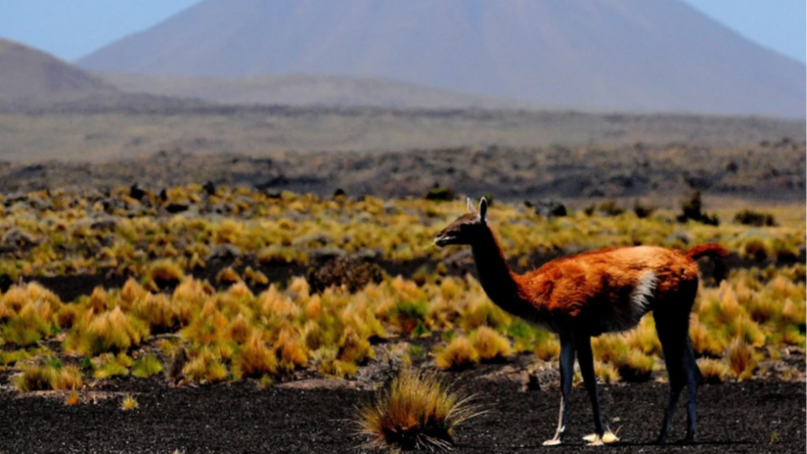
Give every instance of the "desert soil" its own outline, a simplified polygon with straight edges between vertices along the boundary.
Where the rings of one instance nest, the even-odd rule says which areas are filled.
[[[0,393],[0,453],[257,453],[345,453],[358,451],[352,418],[355,406],[372,394],[352,387],[350,382],[331,380],[302,381],[260,389],[255,381],[209,386],[170,388],[157,378],[118,380],[104,389],[84,393],[81,405],[65,406],[63,394],[24,396],[7,389]],[[757,382],[704,385],[699,392],[698,430],[694,446],[674,443],[684,436],[685,418],[683,404],[678,408],[670,444],[662,448],[652,444],[661,420],[666,387],[662,382],[601,386],[601,401],[609,425],[623,440],[617,445],[599,448],[602,452],[771,453],[805,452],[805,384],[796,382]],[[557,415],[558,393],[555,387],[523,393],[517,379],[475,375],[462,377],[463,387],[478,397],[489,411],[456,430],[457,453],[564,452],[594,452],[580,438],[592,430],[590,405],[582,387],[574,390],[570,425],[564,446],[547,448],[540,443],[552,435]],[[132,394],[140,404],[136,410],[122,411],[119,405],[124,394]]]

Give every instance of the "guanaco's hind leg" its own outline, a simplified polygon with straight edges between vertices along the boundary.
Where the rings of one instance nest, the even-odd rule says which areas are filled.
[[[696,422],[696,408],[697,388],[702,378],[701,373],[697,364],[693,350],[689,333],[687,333],[685,351],[685,371],[687,379],[688,402],[687,407],[687,433],[685,441],[690,443],[694,441],[694,437]]]
[[[556,432],[553,438],[544,442],[543,446],[552,446],[561,444],[561,437],[567,425],[568,419],[568,414],[575,356],[575,352],[573,339],[568,335],[559,335],[561,347],[559,362],[560,366],[561,390],[561,401]]]
[[[699,372],[689,338],[688,327],[689,313],[683,314],[669,314],[657,310],[654,314],[658,336],[663,348],[664,358],[668,374],[670,387],[663,422],[657,442],[661,444],[665,443],[670,430],[674,413],[678,398],[685,385],[688,389],[688,399],[687,412],[688,420],[686,441],[692,441],[694,438],[697,383],[699,376]]]

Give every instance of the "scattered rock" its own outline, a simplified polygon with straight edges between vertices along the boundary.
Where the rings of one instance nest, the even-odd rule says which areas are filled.
[[[326,261],[344,257],[346,256],[346,252],[341,249],[333,247],[322,247],[312,251],[308,254],[310,258],[316,261]]]
[[[30,236],[30,235],[15,228],[13,228],[4,234],[0,243],[7,248],[18,249],[26,249],[39,243]]]
[[[557,217],[562,217],[567,216],[567,210],[564,204],[552,199],[546,199],[540,200],[535,204],[535,214],[550,219]]]
[[[186,211],[188,210],[189,206],[188,204],[180,203],[169,203],[171,204],[167,205],[166,210],[169,213],[174,214]]]
[[[210,196],[211,196],[216,194],[216,188],[215,184],[211,181],[207,181],[203,187],[203,190]]]
[[[188,356],[184,347],[179,347],[172,357],[171,362],[166,372],[166,380],[168,381],[169,385],[176,386],[182,378],[182,371],[188,360]]]
[[[213,247],[213,248],[207,258],[208,261],[213,260],[232,261],[241,257],[242,253],[240,249],[236,246],[231,244],[220,244]]]
[[[146,193],[143,189],[142,190],[136,182],[135,184],[130,187],[130,197],[137,200],[142,200],[143,197],[145,197]]]
[[[522,387],[522,392],[541,391],[541,386],[539,380],[536,374],[527,371],[524,375],[524,379]]]
[[[91,229],[99,231],[110,230],[110,231],[114,230],[117,226],[117,221],[115,217],[109,216],[104,216],[96,220],[90,225]]]

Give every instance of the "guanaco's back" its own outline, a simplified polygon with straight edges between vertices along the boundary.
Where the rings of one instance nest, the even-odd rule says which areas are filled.
[[[624,331],[634,327],[642,316],[663,304],[671,310],[689,314],[691,307],[691,300],[673,298],[681,292],[688,293],[697,291],[699,271],[695,256],[718,254],[722,255],[725,251],[718,245],[705,245],[686,253],[661,247],[647,246],[617,248],[585,253],[554,260],[536,270],[521,277],[526,299],[532,301],[541,312],[541,323],[554,331],[560,331],[569,326],[585,329],[591,336],[605,332]]]

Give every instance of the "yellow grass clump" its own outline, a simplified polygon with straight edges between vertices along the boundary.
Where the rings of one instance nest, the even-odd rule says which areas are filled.
[[[235,284],[241,282],[241,278],[238,274],[232,267],[228,266],[229,267],[224,268],[218,273],[216,277],[216,281],[221,284]]]
[[[248,266],[244,272],[244,279],[252,285],[268,285],[269,281],[267,277],[260,271]]]
[[[117,356],[110,353],[105,353],[92,359],[93,377],[97,379],[105,379],[117,376],[125,376],[129,374],[129,367],[132,366],[132,359],[123,353],[118,354]]]
[[[122,302],[125,302],[127,306],[131,306],[131,304],[140,299],[145,298],[148,293],[134,278],[128,278],[121,290],[120,297]]]
[[[156,333],[174,331],[179,325],[179,318],[174,307],[166,295],[162,294],[152,294],[148,293],[144,297],[136,299],[132,306],[131,313],[148,324],[152,332]]]
[[[609,363],[605,363],[601,361],[595,361],[594,367],[596,376],[604,383],[614,383],[619,382],[621,378],[617,369],[613,364]]]
[[[233,362],[233,371],[236,376],[251,377],[259,377],[265,375],[274,375],[277,371],[277,359],[272,350],[265,345],[259,334],[256,333],[250,336],[236,356]]]
[[[78,392],[75,388],[70,391],[70,392],[66,398],[64,404],[67,406],[74,406],[79,404],[80,402],[80,397]]]
[[[558,357],[560,353],[560,345],[557,339],[553,336],[547,336],[537,342],[533,351],[538,358],[544,361],[550,361]]]
[[[731,342],[726,351],[726,358],[728,362],[731,373],[740,380],[746,380],[752,378],[757,366],[758,359],[753,346],[746,344],[743,340],[738,338]]]
[[[177,285],[182,281],[185,276],[184,272],[181,266],[169,259],[162,259],[154,262],[150,267],[148,273],[149,278],[160,287],[173,286]]]
[[[220,358],[212,352],[207,350],[202,350],[193,358],[185,364],[182,370],[182,374],[189,383],[215,383],[223,380],[227,378],[228,372],[226,366],[222,363]]]
[[[442,369],[452,369],[454,370],[463,369],[479,363],[480,359],[479,353],[477,352],[472,343],[467,337],[461,336],[456,336],[451,340],[447,346],[437,351],[434,355],[437,366]]]
[[[341,361],[349,363],[362,364],[375,357],[375,355],[370,343],[367,339],[360,336],[353,327],[347,327],[344,332],[339,343],[339,349],[338,356]]]
[[[158,359],[152,354],[149,354],[135,361],[132,367],[132,375],[139,378],[146,378],[160,373],[163,369],[162,365]]]
[[[298,367],[305,367],[308,360],[308,352],[305,338],[293,328],[283,328],[280,332],[274,346],[276,354],[280,360],[279,366],[285,370],[292,370]]]
[[[730,372],[729,367],[724,360],[719,360],[708,358],[699,358],[697,362],[703,378],[704,382],[709,383],[720,383],[724,382]]]
[[[39,365],[27,365],[20,368],[21,372],[12,378],[12,384],[19,390],[23,392],[28,392],[40,390],[65,390],[78,389],[83,386],[83,377],[79,368],[73,365],[68,365],[64,366],[57,360],[49,364]]]
[[[122,399],[120,407],[122,411],[130,411],[138,408],[139,404],[135,398],[131,395],[127,395]]]
[[[449,449],[455,445],[454,432],[457,426],[482,413],[479,407],[473,404],[471,399],[454,390],[433,372],[421,372],[410,369],[404,369],[392,381],[389,386],[378,393],[373,400],[361,406],[358,410],[356,417],[359,433],[365,440],[365,447],[373,449],[385,449],[391,451],[421,449],[432,451],[436,449]]]
[[[88,322],[86,319],[76,325],[69,333],[64,345],[67,350],[82,354],[94,356],[106,352],[124,352],[133,346],[138,346],[144,336],[148,334],[148,328],[143,322],[124,313],[119,306],[112,311],[103,313],[93,317],[88,315]]]
[[[512,348],[509,340],[504,336],[498,333],[492,329],[486,326],[482,326],[470,335],[470,339],[474,349],[478,352],[479,356],[482,361],[493,361],[506,359],[512,355]]]
[[[224,340],[224,333],[228,325],[228,320],[215,305],[213,301],[208,301],[204,305],[201,311],[196,314],[191,323],[182,330],[182,336],[187,340],[202,346],[207,346],[218,343]]]

